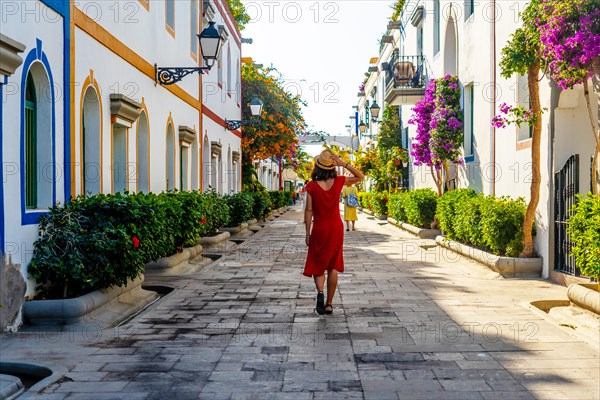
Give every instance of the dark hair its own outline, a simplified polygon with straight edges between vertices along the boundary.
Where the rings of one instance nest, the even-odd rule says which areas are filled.
[[[335,168],[330,170],[326,170],[319,167],[315,165],[315,166],[311,174],[311,177],[313,181],[324,181],[328,179],[336,178],[337,176],[337,172]]]

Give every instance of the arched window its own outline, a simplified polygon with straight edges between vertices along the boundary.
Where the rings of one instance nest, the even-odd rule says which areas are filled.
[[[39,62],[33,62],[27,74],[25,83],[24,104],[23,161],[24,165],[23,174],[25,209],[48,209],[53,203],[55,172],[53,158],[53,101],[54,97],[48,74],[44,65]]]
[[[227,194],[231,194],[234,191],[233,186],[234,176],[234,172],[231,155],[231,151],[229,148],[227,158],[226,172],[227,186]]]
[[[219,53],[219,58],[217,62],[218,63],[217,67],[218,77],[218,84],[221,85],[222,85],[223,79],[223,62],[222,64],[223,58],[223,51],[221,51],[220,55]]]
[[[169,122],[167,130],[166,157],[167,166],[166,164],[167,180],[167,189],[171,190],[175,189],[176,185],[175,178],[175,134],[173,124]]]
[[[234,90],[232,78],[232,70],[231,55],[231,51],[230,46],[228,46],[227,51],[227,75],[226,87],[228,91],[228,92],[232,92]]]
[[[137,125],[137,163],[136,167],[137,189],[138,192],[149,192],[149,153],[148,149],[149,143],[149,126],[147,116],[145,111],[142,111],[138,118]]]
[[[29,73],[26,82],[25,120],[25,198],[26,202],[25,204],[27,209],[33,209],[37,208],[38,201],[37,196],[38,182],[37,171],[37,99],[35,85],[31,73]]]
[[[203,181],[203,191],[207,191],[211,183],[211,155],[210,144],[206,136],[203,143],[203,149],[201,163],[202,161]]]
[[[199,172],[198,155],[199,150],[198,145],[198,141],[199,140],[195,139],[190,148],[191,154],[191,189],[196,190],[199,188],[198,183]]]
[[[82,189],[82,194],[96,194],[101,192],[101,121],[100,102],[97,93],[93,86],[88,86],[85,92],[83,102],[81,127],[82,131],[81,139],[82,165],[81,173]]]

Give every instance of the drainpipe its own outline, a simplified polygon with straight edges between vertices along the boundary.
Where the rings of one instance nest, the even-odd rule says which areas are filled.
[[[496,0],[492,0],[492,21],[491,26],[492,58],[491,72],[492,84],[491,116],[494,116],[496,112],[496,59]],[[496,127],[490,123],[491,129],[490,133],[491,137],[491,161],[492,169],[490,194],[495,196],[496,172]]]

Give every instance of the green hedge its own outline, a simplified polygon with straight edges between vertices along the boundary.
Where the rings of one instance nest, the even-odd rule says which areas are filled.
[[[250,193],[239,193],[225,196],[224,199],[229,209],[230,217],[229,226],[238,226],[242,223],[247,221],[253,218],[253,214],[254,198]]]
[[[592,278],[596,278],[600,277],[600,196],[589,193],[586,199],[580,197],[577,204],[573,206],[572,211],[573,213],[568,221],[567,231],[571,236],[571,241],[573,245],[571,253],[575,258],[577,266],[583,275]]]
[[[376,215],[388,215],[388,208],[389,192],[373,192],[371,198],[371,203],[373,207],[373,210]]]
[[[404,208],[403,202],[408,192],[403,192],[401,193],[395,193],[390,195],[388,203],[388,216],[398,221],[406,221],[406,214]]]
[[[406,222],[417,227],[429,229],[434,220],[437,201],[438,197],[436,193],[432,189],[418,189],[407,192],[405,199],[402,202],[406,216]]]
[[[439,199],[436,214],[442,229],[448,238],[457,240],[464,243],[485,249],[493,254],[512,257],[518,256],[522,250],[523,228],[526,205],[524,199],[520,198],[515,200],[505,197],[484,196],[468,189],[462,189],[447,192]]]
[[[272,206],[270,197],[267,191],[247,191],[253,198],[253,203],[252,214],[254,218],[259,219],[263,219],[270,210]]]
[[[470,198],[476,195],[475,191],[471,189],[457,189],[446,192],[437,202],[436,213],[440,228],[447,237],[451,239],[456,238],[455,228],[454,224],[457,218],[456,214],[457,212],[456,208],[457,204],[465,198]]]
[[[274,191],[268,191],[269,195],[272,206],[272,209],[278,209],[290,205],[291,199],[291,192],[287,192],[280,190],[276,190]]]
[[[396,193],[391,196],[388,205],[390,217],[398,221],[404,222],[422,228],[430,228],[435,216],[436,204],[438,198],[436,193],[430,189],[417,189],[411,191],[400,193]]]
[[[203,194],[196,192],[168,192],[160,194],[127,194],[79,196],[63,206],[53,206],[48,214],[41,216],[39,222],[40,236],[34,244],[34,254],[28,270],[31,277],[39,283],[39,297],[44,298],[59,298],[79,296],[97,289],[123,285],[143,272],[145,264],[164,256],[170,256],[187,245],[197,244],[200,237],[229,222],[229,209],[221,197],[213,193]]]
[[[373,210],[373,202],[372,204],[373,198],[373,194],[369,192],[359,192],[358,194],[359,202],[360,206],[364,209],[369,210]]]

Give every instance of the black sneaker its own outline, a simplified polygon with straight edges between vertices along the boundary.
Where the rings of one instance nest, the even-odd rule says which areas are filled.
[[[320,315],[324,315],[325,313],[325,309],[324,296],[323,292],[319,292],[317,296],[317,302],[315,310]]]

